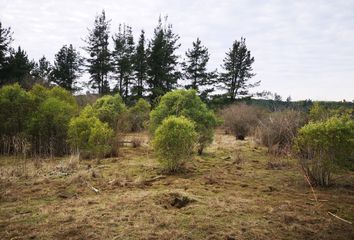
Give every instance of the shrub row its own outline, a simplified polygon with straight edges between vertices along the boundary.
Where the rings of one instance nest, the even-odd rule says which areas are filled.
[[[100,157],[116,151],[118,146],[116,136],[118,132],[129,131],[140,131],[145,127],[149,118],[150,106],[146,101],[142,99],[138,101],[136,105],[127,110],[127,108],[119,95],[112,96],[108,95],[97,99],[92,105],[87,104],[80,113],[75,97],[69,92],[59,87],[54,87],[50,89],[44,87],[40,85],[34,85],[30,91],[26,91],[17,84],[2,87],[0,90],[0,154],[9,154],[57,156],[68,154],[73,150],[89,157]]]

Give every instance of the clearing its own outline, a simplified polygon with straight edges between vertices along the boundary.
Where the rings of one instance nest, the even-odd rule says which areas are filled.
[[[202,156],[195,156],[194,161],[187,164],[185,172],[175,175],[166,175],[160,168],[151,150],[145,142],[139,147],[126,146],[121,148],[120,157],[97,160],[78,160],[74,157],[34,160],[23,160],[5,156],[0,159],[0,239],[202,239],[354,239],[354,172],[335,175],[337,185],[327,188],[315,188],[317,201],[302,175],[296,160],[289,158],[276,158],[267,154],[265,148],[257,147],[249,138],[244,141],[236,141],[233,136],[225,135],[218,131],[214,142]],[[146,140],[146,133],[127,136]],[[350,224],[331,216],[329,212],[351,222]]]

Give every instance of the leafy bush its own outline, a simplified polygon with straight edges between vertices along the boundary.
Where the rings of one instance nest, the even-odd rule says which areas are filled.
[[[33,107],[32,101],[28,93],[17,84],[2,87],[0,91],[0,152],[3,154],[15,154],[22,153],[26,150],[28,143],[25,133],[24,135],[27,126],[27,122],[29,121]]]
[[[61,155],[68,152],[68,146],[66,142],[68,125],[70,118],[76,114],[77,106],[75,99],[69,92],[59,87],[48,89],[40,85],[34,85],[31,91],[27,92],[21,88],[18,84],[2,87],[0,93],[0,125],[2,144],[6,149],[7,153],[13,152],[14,149],[20,149],[24,151],[31,150],[31,154]],[[25,149],[18,148],[19,143],[27,145]],[[12,145],[7,144],[10,137],[13,141]]]
[[[37,110],[33,115],[28,125],[28,132],[31,138],[32,145],[33,151],[40,154],[61,155],[69,152],[66,140],[67,136],[68,125],[71,118],[75,115],[77,110],[76,106],[64,101],[54,97],[49,97],[42,102]]]
[[[32,109],[32,102],[29,95],[25,90],[21,88],[19,84],[5,86],[0,89],[0,131],[1,135],[14,136],[24,131]]]
[[[119,94],[117,94],[113,96],[109,95],[104,96],[98,99],[97,100],[92,106],[93,110],[95,111],[95,115],[103,122],[108,124],[113,130],[117,130],[120,126],[118,124],[118,120],[121,115],[126,112],[126,107],[122,99]]]
[[[69,142],[73,149],[83,156],[90,157],[102,157],[111,151],[111,147],[110,143],[114,134],[112,129],[108,125],[107,123],[102,123],[97,117],[93,116],[89,117],[85,115],[81,115],[70,120],[68,135]]]
[[[265,112],[258,107],[248,105],[244,104],[234,104],[222,110],[222,116],[224,120],[224,126],[227,130],[232,132],[236,137],[238,139],[243,140],[247,136],[253,133],[261,118],[264,116]]]
[[[191,157],[196,142],[197,136],[195,129],[195,124],[191,121],[184,117],[179,117],[171,116],[164,119],[161,125],[157,129],[153,141],[153,145],[160,162],[164,165],[165,169],[171,172],[177,171],[189,157]]]
[[[344,106],[337,106],[325,107],[323,103],[317,102],[315,102],[310,109],[309,114],[309,121],[314,122],[320,121],[324,121],[330,118],[335,116],[339,117],[344,116],[348,116],[354,119],[354,117],[353,113],[354,113],[353,108],[348,108]]]
[[[158,105],[150,114],[150,132],[154,135],[155,131],[165,118],[169,116],[183,116],[193,121],[194,121],[198,135],[198,153],[201,154],[204,148],[213,141],[214,129],[217,124],[217,120],[213,112],[207,109],[207,107],[197,95],[195,90],[175,90],[164,95]]]
[[[285,111],[274,112],[268,115],[269,116],[260,121],[260,123],[256,130],[255,136],[257,141],[263,145],[267,147],[269,152],[277,154],[282,153],[288,153],[291,149],[292,144],[295,137],[299,128],[305,124],[305,119],[304,115],[300,112],[292,110],[283,110]]]
[[[134,132],[140,131],[144,129],[149,119],[149,115],[151,107],[151,106],[147,101],[143,99],[139,99],[137,103],[132,107],[129,109],[128,118],[130,125],[130,130]]]
[[[309,121],[314,121],[312,122],[318,121],[322,121],[327,119],[331,116],[329,114],[330,112],[322,106],[319,102],[315,102],[310,109],[309,114]]]
[[[337,167],[346,167],[353,168],[354,164],[354,121],[349,119],[348,117],[333,117],[325,121],[319,122],[311,122],[300,129],[294,147],[296,152],[300,158],[300,162],[307,174],[314,183],[325,186],[329,185],[331,178],[331,172]]]

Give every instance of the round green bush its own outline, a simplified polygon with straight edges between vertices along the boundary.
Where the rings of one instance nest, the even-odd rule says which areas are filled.
[[[143,99],[139,99],[138,101],[133,107],[129,108],[129,112],[128,117],[130,125],[130,129],[132,132],[136,132],[140,131],[144,129],[149,119],[149,115],[151,107],[151,106],[147,101]]]
[[[338,167],[353,168],[354,164],[354,121],[347,116],[341,117],[332,117],[327,120],[320,122],[311,122],[300,129],[297,138],[296,137],[294,147],[296,152],[300,158],[301,164],[311,179],[319,185],[329,185],[331,178],[331,172]]]
[[[158,105],[150,114],[150,132],[153,136],[156,130],[161,123],[166,117],[171,116],[183,116],[189,119],[195,123],[196,133],[197,131],[198,136],[197,140],[198,144],[198,153],[201,154],[206,146],[213,142],[214,130],[217,125],[217,120],[213,112],[209,110],[206,105],[202,101],[195,90],[175,90],[175,91],[167,93],[162,97]]]
[[[104,96],[98,99],[97,100],[92,106],[93,110],[96,112],[96,116],[103,122],[108,124],[112,129],[117,130],[117,128],[119,128],[118,124],[118,120],[122,113],[125,113],[127,110],[125,105],[122,99],[119,94],[117,94],[113,96],[109,95]]]
[[[69,138],[68,139],[70,144],[74,150],[84,156],[91,157],[102,157],[111,151],[111,141],[114,135],[113,130],[109,127],[107,123],[102,123],[98,118],[94,116],[88,117],[84,115],[79,115],[81,116],[71,119],[69,126],[68,134]]]
[[[197,136],[195,129],[195,124],[191,121],[184,117],[179,117],[171,116],[163,120],[162,124],[157,128],[153,141],[153,146],[159,160],[166,170],[174,172],[180,169],[184,162],[188,160],[191,156],[196,142]]]

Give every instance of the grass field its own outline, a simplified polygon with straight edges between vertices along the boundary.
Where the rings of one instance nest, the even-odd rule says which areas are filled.
[[[187,164],[184,172],[177,175],[166,175],[160,168],[158,163],[146,142],[138,148],[127,146],[121,148],[119,157],[99,160],[79,160],[75,157],[46,160],[29,160],[1,157],[0,165],[0,239],[229,239],[354,239],[354,225],[347,223],[328,214],[330,212],[350,222],[354,223],[354,172],[349,172],[336,175],[335,185],[328,188],[314,188],[318,202],[302,175],[296,160],[289,158],[276,158],[267,154],[265,149],[258,147],[249,139],[245,141],[235,141],[233,136],[225,135],[220,131],[215,137],[215,141],[202,156],[195,156],[193,161]],[[148,139],[144,134],[127,136],[133,138],[139,137],[145,141]]]

